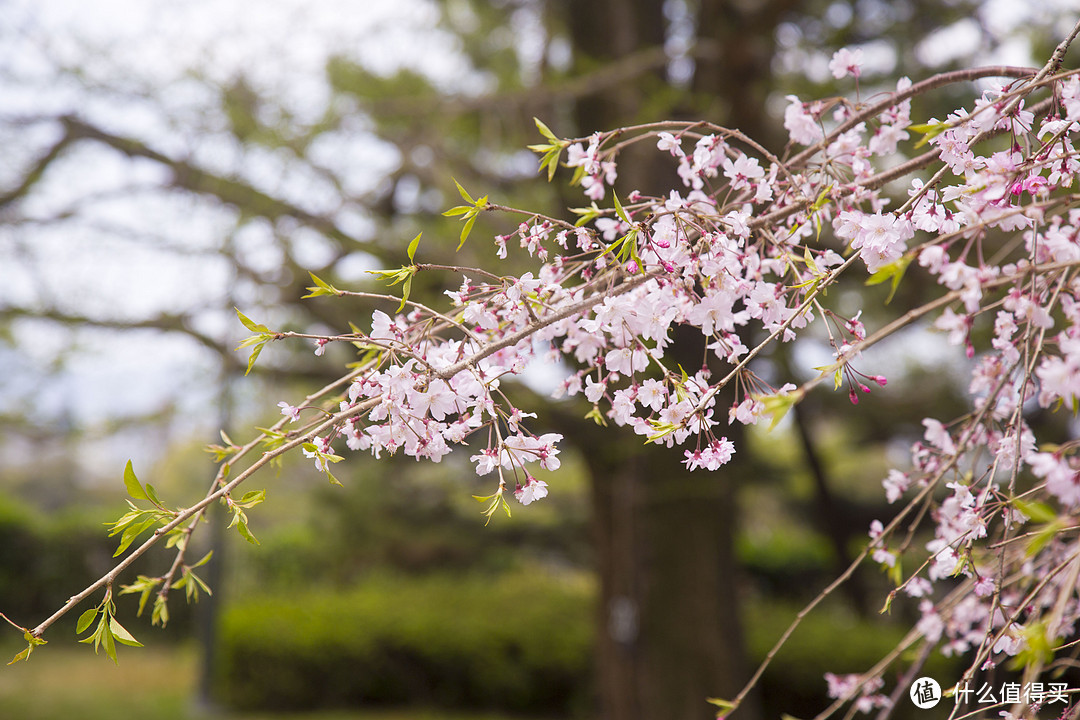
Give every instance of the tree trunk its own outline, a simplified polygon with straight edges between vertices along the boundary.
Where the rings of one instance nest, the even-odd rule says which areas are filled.
[[[576,434],[583,447],[592,481],[594,532],[601,585],[598,645],[600,716],[606,720],[705,720],[716,715],[706,697],[734,697],[749,675],[738,603],[738,570],[734,550],[737,487],[744,455],[717,473],[688,473],[681,464],[682,450],[641,444],[638,436],[582,427]],[[773,31],[789,1],[758,3],[750,10],[728,0],[700,0],[696,21],[700,54],[688,95],[670,113],[711,111],[708,120],[741,128],[757,138],[765,131],[764,100],[774,46]],[[560,6],[573,46],[575,65],[581,71],[665,45],[664,0],[567,0]],[[580,134],[658,118],[644,115],[650,91],[664,87],[663,67],[630,82],[579,101],[574,110]],[[619,157],[618,191],[622,196],[634,189],[654,195],[679,186],[672,162],[646,143],[634,144]],[[689,372],[700,366],[705,355],[701,333],[678,332],[671,353]],[[749,719],[758,714],[752,699],[738,714]],[[741,446],[738,428],[716,428]],[[726,409],[732,398],[725,393],[716,406]],[[705,109],[690,98],[710,98]],[[772,146],[774,138],[760,138]]]
[[[592,446],[597,450],[586,454],[592,481],[595,539],[602,591],[599,610],[598,673],[602,717],[611,720],[642,720],[661,718],[702,720],[713,717],[707,696],[733,697],[746,677],[742,631],[739,619],[733,539],[736,520],[734,472],[688,475],[679,461],[681,452],[656,446],[641,447],[638,437],[620,433],[618,440]]]

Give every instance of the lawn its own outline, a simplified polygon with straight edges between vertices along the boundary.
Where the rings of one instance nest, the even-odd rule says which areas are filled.
[[[103,656],[95,656],[89,648],[62,648],[42,647],[27,661],[0,668],[0,706],[3,717],[24,720],[115,720],[119,717],[144,718],[155,720],[196,720],[212,717],[216,720],[508,720],[507,716],[488,714],[447,714],[416,708],[362,711],[328,711],[292,714],[235,714],[202,710],[195,703],[196,654],[188,648],[119,648],[120,662],[119,667]]]

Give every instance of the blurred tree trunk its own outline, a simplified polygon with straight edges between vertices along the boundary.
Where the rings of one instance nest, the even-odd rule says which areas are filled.
[[[738,597],[739,574],[733,546],[738,520],[736,496],[740,475],[746,473],[745,454],[716,474],[686,472],[680,451],[641,445],[639,439],[620,432],[614,442],[604,430],[582,427],[577,433],[591,474],[595,540],[601,582],[598,684],[602,718],[609,720],[702,720],[715,716],[707,696],[734,697],[749,675]],[[771,146],[778,144],[767,132],[764,102],[768,89],[775,28],[791,1],[754,3],[702,0],[697,7],[695,72],[685,95],[665,111],[670,115],[708,113],[705,119],[740,128]],[[664,46],[667,23],[663,0],[596,0],[562,4],[577,67],[580,71]],[[579,101],[574,110],[580,134],[656,118],[655,96],[667,84],[663,67],[637,79]],[[620,155],[618,188],[623,195],[633,189],[656,195],[680,186],[670,160],[645,144],[636,144]],[[706,356],[701,333],[676,333],[673,355],[692,374]],[[716,403],[721,424],[732,398],[727,394]],[[719,429],[743,448],[738,427]],[[752,701],[738,713],[747,719],[757,714]]]

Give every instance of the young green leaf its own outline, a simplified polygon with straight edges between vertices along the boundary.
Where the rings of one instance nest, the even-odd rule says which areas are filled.
[[[626,224],[633,224],[626,212],[615,193],[612,194],[612,195],[616,212],[620,219],[622,219]]]
[[[561,143],[560,139],[556,137],[550,129],[538,118],[534,117],[534,122],[537,128],[543,136],[554,143]]]
[[[454,182],[462,198],[467,202],[471,204],[475,204],[475,202],[459,182],[454,177],[452,182]]]
[[[256,323],[242,313],[239,309],[234,307],[239,319],[247,329],[254,333],[270,333],[270,330],[266,326]]]
[[[156,626],[160,624],[163,628],[167,625],[169,618],[167,603],[165,596],[158,595],[155,599],[154,607],[152,613],[152,625]]]
[[[76,632],[77,635],[81,634],[87,630],[96,618],[99,611],[97,608],[91,608],[82,613],[77,621]]]
[[[237,523],[238,530],[242,537],[252,544],[257,545],[261,544],[249,530],[246,522],[242,521]]]
[[[268,340],[263,340],[255,345],[249,357],[245,373],[245,375],[249,374],[253,368],[257,359]]]
[[[593,405],[592,409],[583,417],[586,419],[592,419],[598,426],[606,427],[607,423],[598,405]]]
[[[156,518],[151,516],[138,523],[133,523],[129,525],[124,529],[119,546],[112,557],[117,557],[123,553],[140,534],[156,523]]]
[[[477,218],[477,214],[474,212],[468,215],[461,232],[459,244],[456,249],[459,251],[466,241]]]
[[[902,256],[898,259],[882,267],[870,276],[864,283],[868,286],[880,284],[887,280],[891,280],[891,289],[885,301],[886,305],[892,300],[905,273],[910,264],[915,257],[915,253],[909,253]]]
[[[771,421],[768,430],[772,430],[783,418],[792,407],[798,402],[802,400],[805,391],[801,390],[791,392],[779,393],[768,395],[760,396],[756,398],[764,404],[763,414],[771,416]]]
[[[255,490],[245,493],[237,504],[247,509],[249,509],[259,504],[265,500],[266,490]],[[200,564],[210,558],[208,556],[198,563]]]
[[[162,503],[158,497],[154,488],[150,483],[146,483],[144,487],[145,492],[148,500],[155,505],[159,507],[163,507]]]
[[[401,312],[407,304],[411,291],[413,276],[410,274],[405,280],[402,286],[402,298],[396,312]]]
[[[834,186],[830,184],[820,192],[817,198],[810,209],[811,214],[818,212],[831,200],[830,194]]]
[[[580,216],[575,223],[575,227],[580,227],[591,222],[601,215],[602,211],[598,207],[594,201],[589,207],[577,208],[570,208],[571,212]]]
[[[105,648],[106,654],[114,663],[118,665],[118,658],[116,653],[115,640],[114,636],[110,628],[106,626],[101,632],[102,638],[102,644]],[[105,618],[103,616],[102,623],[104,625]],[[97,646],[95,644],[95,652]]]
[[[132,636],[114,617],[110,617],[109,629],[112,636],[118,641],[126,645],[136,647],[144,646]]]
[[[43,639],[36,637],[28,631],[24,633],[24,639],[28,645],[7,664],[12,665],[22,660],[28,659],[35,647],[48,643]]]
[[[342,291],[320,279],[313,273],[309,272],[310,277],[315,284],[315,286],[305,288],[311,292],[307,295],[301,297],[304,299],[328,295],[340,296]]]
[[[188,576],[194,581],[196,585],[200,588],[208,595],[212,595],[212,592],[209,586],[199,577],[193,572],[188,571]]]
[[[935,120],[929,123],[908,125],[906,129],[924,135],[914,146],[917,149],[922,147],[935,137],[945,130],[948,126],[943,122]]]
[[[211,559],[213,554],[213,550],[209,550],[206,555],[194,564],[189,567],[194,568],[199,567],[207,563]]]
[[[134,472],[131,460],[128,460],[124,472],[124,482],[129,496],[135,499],[148,499],[146,494],[136,476]]]
[[[420,240],[422,235],[422,231],[411,241],[407,249],[407,254],[410,262],[414,262],[414,257]]]

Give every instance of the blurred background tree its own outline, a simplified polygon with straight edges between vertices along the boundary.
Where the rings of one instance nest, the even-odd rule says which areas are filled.
[[[157,39],[179,57],[154,63],[139,55],[154,38],[103,47],[99,35],[55,34],[55,6],[22,5],[3,30],[8,41],[0,72],[10,102],[0,112],[0,139],[10,159],[0,176],[0,356],[7,371],[0,380],[4,493],[45,511],[101,496],[101,467],[114,476],[126,456],[145,466],[170,455],[161,472],[176,495],[201,491],[206,473],[174,449],[220,424],[239,428],[266,421],[271,399],[292,399],[332,378],[348,355],[333,346],[321,360],[301,345],[278,345],[263,355],[256,377],[240,381],[233,306],[277,329],[341,331],[370,317],[370,306],[323,299],[301,302],[311,271],[339,287],[379,288],[365,270],[402,264],[407,240],[423,230],[422,260],[449,265],[487,264],[492,248],[484,238],[517,230],[507,217],[485,217],[459,255],[443,211],[456,196],[451,179],[506,206],[560,209],[586,204],[573,190],[536,176],[534,116],[564,136],[666,118],[699,118],[741,129],[780,154],[786,138],[777,120],[788,92],[808,97],[838,92],[825,66],[836,47],[859,44],[868,54],[861,96],[894,87],[896,77],[967,66],[977,57],[1028,64],[1057,42],[1069,2],[1017,10],[995,0],[765,0],[505,0],[400,3],[346,3],[311,14],[301,4],[239,11],[182,53],[183,31]],[[918,354],[882,348],[891,386],[843,417],[828,410],[847,396],[817,395],[771,437],[754,433],[737,463],[706,479],[684,475],[678,456],[583,419],[587,406],[553,400],[539,419],[577,445],[576,481],[553,480],[552,507],[484,529],[469,500],[471,469],[454,460],[434,470],[396,462],[384,467],[352,458],[348,488],[311,493],[312,475],[290,465],[281,480],[290,497],[308,498],[265,513],[282,531],[223,580],[227,589],[315,582],[348,588],[387,564],[416,574],[451,568],[490,572],[554,567],[596,570],[596,693],[601,718],[709,718],[705,697],[737,693],[777,627],[757,633],[748,604],[804,602],[849,560],[872,519],[883,514],[880,479],[928,410],[924,401],[955,405],[954,371],[937,363],[924,333]],[[658,152],[623,157],[616,190],[662,193],[680,183]],[[807,371],[828,347],[801,344],[759,361],[754,371],[767,379]],[[880,605],[871,571],[849,584],[843,607],[865,615]],[[456,286],[460,278],[421,274],[412,292],[429,297]],[[699,367],[705,355],[700,337],[678,337],[685,368]],[[244,38],[267,30],[278,58],[246,54]],[[841,291],[836,307],[873,324],[873,309]],[[547,394],[553,379],[539,371],[520,393]],[[141,27],[179,27],[200,16],[159,7],[172,24]],[[753,712],[794,712],[769,692]],[[942,94],[940,107],[918,106],[915,117],[939,115],[951,99]]]

